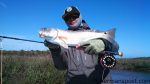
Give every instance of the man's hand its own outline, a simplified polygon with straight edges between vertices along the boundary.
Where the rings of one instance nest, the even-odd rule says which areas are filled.
[[[61,47],[59,45],[51,43],[45,40],[44,43],[44,45],[50,49],[50,50],[59,49]]]
[[[92,55],[94,54],[97,55],[102,51],[105,49],[105,45],[103,41],[100,39],[93,39],[91,40],[90,40],[86,42],[80,44],[80,47],[85,47],[84,52]]]

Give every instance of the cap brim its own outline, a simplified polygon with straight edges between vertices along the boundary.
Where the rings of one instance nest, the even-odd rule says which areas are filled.
[[[67,16],[74,14],[79,14],[80,16],[80,13],[66,13],[68,14],[64,14],[62,17],[63,19]]]
[[[71,15],[69,14],[65,14],[61,17],[64,19],[65,17]]]

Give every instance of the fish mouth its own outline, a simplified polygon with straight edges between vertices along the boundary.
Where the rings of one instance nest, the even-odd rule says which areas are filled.
[[[45,37],[48,32],[51,32],[51,29],[45,28],[41,28],[39,32],[39,37],[41,37],[41,38]]]
[[[51,40],[55,40],[58,36],[58,30],[57,29],[49,28],[42,28],[39,32],[39,37],[42,38],[48,39]]]

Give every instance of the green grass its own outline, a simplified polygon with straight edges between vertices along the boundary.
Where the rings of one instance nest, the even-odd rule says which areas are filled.
[[[64,84],[65,78],[64,79],[65,71],[58,71],[58,70],[54,68],[51,58],[48,56],[37,57],[33,56],[35,57],[25,56],[4,56],[3,59],[3,84]]]
[[[118,59],[117,62],[115,69],[124,70],[140,71],[145,72],[150,72],[150,58],[148,57],[144,58],[134,58],[130,59],[132,58],[128,59],[130,58],[126,59]]]

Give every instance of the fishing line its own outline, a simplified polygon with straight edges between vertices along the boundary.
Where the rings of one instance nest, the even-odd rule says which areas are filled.
[[[104,79],[104,74],[106,69],[105,67],[102,73],[102,82]]]
[[[0,46],[1,58],[1,84],[2,84],[2,63],[3,53],[3,49],[2,51],[3,47],[2,42],[2,38],[0,36]]]

